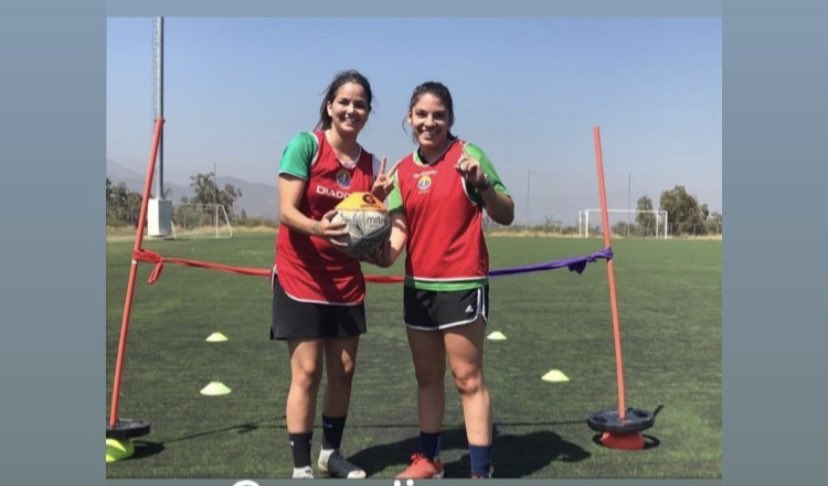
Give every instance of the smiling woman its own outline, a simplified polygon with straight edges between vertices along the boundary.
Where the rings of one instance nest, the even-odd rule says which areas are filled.
[[[488,478],[492,476],[491,456],[493,432],[490,395],[483,375],[483,343],[485,326],[488,320],[489,257],[482,229],[484,211],[496,223],[510,225],[514,217],[514,202],[485,153],[475,145],[461,140],[450,132],[455,119],[452,95],[441,82],[428,81],[416,87],[411,97],[407,117],[418,146],[415,152],[402,159],[396,172],[394,189],[389,197],[388,208],[392,215],[392,230],[389,249],[384,256],[383,265],[389,266],[406,250],[406,279],[404,291],[404,321],[414,364],[417,386],[420,451],[411,456],[411,464],[396,477],[415,479],[442,478],[446,472],[439,457],[445,410],[444,378],[447,358],[460,398],[464,415],[472,478]]]
[[[364,126],[371,110],[372,93],[370,85],[365,77],[356,71],[351,70],[339,74],[329,86],[325,97],[320,108],[320,120],[316,128],[325,131],[326,137],[330,138],[331,145],[343,166],[352,166],[359,157],[361,148],[356,141],[356,137]]]
[[[371,112],[372,92],[368,80],[356,70],[338,73],[329,85],[319,110],[319,121],[315,131],[301,133],[292,139],[283,151],[279,172],[280,220],[282,225],[276,239],[276,254],[272,281],[273,299],[271,339],[286,341],[290,355],[291,382],[286,402],[286,423],[293,460],[293,478],[313,478],[310,451],[317,397],[323,374],[323,362],[328,375],[322,408],[322,448],[317,465],[321,473],[342,478],[365,478],[365,471],[350,462],[339,452],[351,395],[351,388],[360,334],[366,333],[365,312],[365,280],[358,260],[342,251],[341,237],[348,234],[345,223],[333,220],[336,204],[353,192],[384,191],[383,185],[376,185],[375,158],[361,147],[357,139]]]

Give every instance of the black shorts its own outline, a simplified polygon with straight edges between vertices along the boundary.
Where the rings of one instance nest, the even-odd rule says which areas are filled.
[[[489,287],[487,285],[479,288],[455,291],[434,291],[417,289],[406,286],[404,290],[404,324],[413,329],[431,331],[472,323],[482,316],[486,323],[488,316],[488,295]]]
[[[273,287],[272,322],[270,333],[270,339],[277,340],[319,338],[345,338],[359,335],[366,332],[365,308],[364,304],[352,305],[341,305],[313,303],[296,301],[288,296],[279,283],[278,278],[273,277]]]

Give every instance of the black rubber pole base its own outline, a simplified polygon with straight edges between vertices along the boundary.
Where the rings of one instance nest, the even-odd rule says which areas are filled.
[[[114,427],[110,425],[109,420],[106,421],[106,438],[124,439],[143,436],[148,434],[150,430],[150,424],[141,420],[123,419],[118,419]]]
[[[596,412],[588,416],[586,423],[592,430],[614,434],[629,434],[642,431],[653,426],[655,418],[653,413],[645,410],[637,409],[628,407],[622,420],[617,409],[611,409]]]

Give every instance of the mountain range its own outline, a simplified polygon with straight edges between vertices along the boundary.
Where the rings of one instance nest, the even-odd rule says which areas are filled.
[[[231,176],[223,176],[219,175],[217,179],[218,187],[223,188],[225,184],[231,184],[241,191],[242,195],[234,204],[237,214],[244,210],[248,217],[261,217],[275,222],[278,216],[278,193],[276,189],[275,180],[272,185],[251,182]],[[141,193],[144,185],[145,175],[126,167],[122,164],[107,158],[106,169],[106,175],[113,184],[125,183],[129,190]],[[168,193],[168,198],[175,203],[183,197],[192,197],[193,193],[188,180],[172,180],[168,175],[164,181],[164,188]],[[156,185],[154,181],[151,191],[156,192]]]

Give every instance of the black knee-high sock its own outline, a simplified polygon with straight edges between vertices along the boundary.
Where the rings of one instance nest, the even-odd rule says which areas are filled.
[[[441,446],[441,432],[431,433],[420,431],[420,438],[421,452],[428,460],[434,460],[439,454]]]
[[[322,445],[323,449],[339,449],[340,446],[346,420],[346,416],[340,417],[329,417],[322,415],[323,436],[322,441]]]
[[[297,468],[308,466],[310,466],[310,458],[312,431],[311,432],[295,434],[289,434],[290,443],[293,459],[294,467]]]

